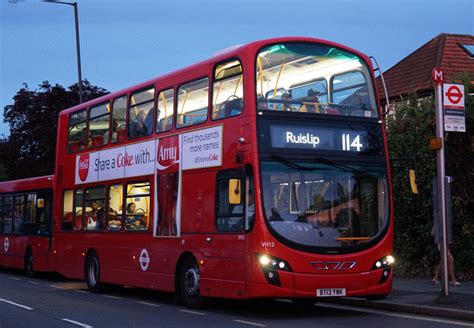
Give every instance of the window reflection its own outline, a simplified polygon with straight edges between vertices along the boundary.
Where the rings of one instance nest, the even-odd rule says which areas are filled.
[[[378,235],[388,222],[387,195],[387,188],[384,170],[380,167],[374,167],[354,168],[353,172],[339,168],[335,168],[327,165],[300,163],[304,170],[292,169],[280,163],[265,162],[263,165],[262,180],[264,203],[267,219],[275,231],[283,237],[293,242],[306,246],[335,247],[349,246],[368,241]]]
[[[292,111],[300,112],[339,115],[378,117],[374,91],[370,79],[371,73],[365,63],[355,55],[329,46],[306,43],[292,43],[272,45],[262,50],[257,57],[256,70],[257,106],[258,110]]]

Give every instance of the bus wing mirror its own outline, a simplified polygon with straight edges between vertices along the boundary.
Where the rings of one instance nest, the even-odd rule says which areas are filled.
[[[241,180],[239,179],[229,179],[229,204],[234,205],[242,204],[241,203]]]
[[[416,182],[416,174],[415,170],[411,169],[409,171],[409,175],[411,190],[414,194],[418,194],[418,190]]]

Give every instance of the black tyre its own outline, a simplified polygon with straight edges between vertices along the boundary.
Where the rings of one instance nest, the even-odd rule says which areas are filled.
[[[100,281],[100,264],[99,259],[95,252],[91,252],[88,256],[86,260],[85,269],[85,277],[87,285],[90,291],[95,292],[99,292],[102,290],[103,286]]]
[[[201,308],[203,305],[203,299],[200,293],[200,273],[199,268],[196,262],[193,258],[189,257],[183,261],[180,269],[179,276],[179,296],[182,303],[186,306],[192,308]]]
[[[34,260],[33,253],[31,249],[28,249],[25,255],[24,262],[24,271],[27,276],[32,278],[35,277],[36,274],[34,270]]]

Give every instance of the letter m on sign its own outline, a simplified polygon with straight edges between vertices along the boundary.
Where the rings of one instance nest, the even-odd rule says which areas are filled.
[[[437,67],[433,69],[432,74],[432,78],[435,83],[440,84],[443,82],[443,71],[438,67]]]

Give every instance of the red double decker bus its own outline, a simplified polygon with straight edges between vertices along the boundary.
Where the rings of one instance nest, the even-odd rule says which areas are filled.
[[[29,276],[33,276],[36,271],[52,271],[50,262],[51,256],[52,237],[51,233],[53,190],[53,175],[33,178],[4,182],[0,182],[0,240],[1,244],[0,255],[0,265],[24,270]]]
[[[390,177],[384,127],[371,63],[367,56],[341,45],[317,39],[292,37],[260,41],[229,49],[206,61],[122,91],[111,94],[63,111],[59,118],[54,187],[55,192],[52,254],[50,260],[53,269],[70,278],[85,279],[91,290],[98,291],[106,283],[132,286],[175,292],[187,306],[198,306],[204,296],[241,299],[268,297],[300,300],[331,296],[383,296],[391,292],[392,284],[393,219]]]

